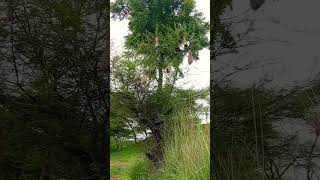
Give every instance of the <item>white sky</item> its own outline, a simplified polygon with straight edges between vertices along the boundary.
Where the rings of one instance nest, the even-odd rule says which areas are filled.
[[[209,87],[210,81],[210,52],[208,48],[199,51],[199,60],[194,62],[190,65],[188,65],[186,57],[184,60],[182,66],[184,72],[186,72],[184,78],[177,81],[177,85],[186,88],[193,88],[197,89]],[[111,49],[111,54],[120,54],[122,51],[125,39],[124,38],[128,33],[128,20],[118,21],[110,20],[111,25],[110,26],[110,32],[111,42],[114,46],[114,49]],[[210,0],[196,0],[196,9],[201,12],[202,12],[207,21],[210,22]],[[208,35],[209,37],[209,32]]]

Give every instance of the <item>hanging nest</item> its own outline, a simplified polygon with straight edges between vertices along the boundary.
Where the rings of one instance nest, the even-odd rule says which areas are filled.
[[[265,2],[265,0],[250,0],[250,5],[252,9],[252,10],[256,10],[260,8]]]
[[[158,47],[159,45],[159,39],[157,35],[155,38],[155,47]]]
[[[143,73],[142,79],[142,83],[146,83],[149,79],[149,78],[146,73]]]
[[[190,49],[188,52],[188,63],[189,65],[192,64],[193,60],[192,52]]]
[[[166,73],[169,74],[170,74],[172,70],[171,66],[168,66],[166,69]]]
[[[184,36],[181,41],[179,46],[180,50],[183,50],[189,47],[190,43],[189,40],[188,42]]]

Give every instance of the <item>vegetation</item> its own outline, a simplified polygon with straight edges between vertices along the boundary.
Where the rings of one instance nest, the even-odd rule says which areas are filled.
[[[141,142],[138,143],[126,142],[126,146],[121,149],[122,150],[117,150],[111,151],[110,162],[110,174],[112,178],[122,180],[130,180],[130,174],[131,170],[137,162],[141,161],[144,157]],[[143,169],[139,169],[140,172]]]
[[[211,112],[214,112],[211,121],[213,125],[213,146],[211,153],[213,157],[213,170],[216,179],[266,179],[279,180],[295,178],[300,179],[314,179],[320,175],[316,173],[318,167],[317,160],[319,157],[317,153],[318,129],[319,125],[318,112],[318,106],[319,80],[315,79],[300,86],[295,86],[285,89],[281,89],[267,88],[268,82],[272,81],[272,79],[263,78],[258,82],[249,86],[238,88],[231,79],[239,72],[247,70],[256,66],[250,63],[239,67],[234,67],[231,72],[225,72],[221,69],[214,69],[212,73],[222,74],[222,76],[212,76],[210,90],[212,101],[211,108]],[[214,23],[211,29],[211,35],[213,39],[211,50],[213,55],[210,59],[214,65],[221,63],[225,63],[223,60],[226,55],[234,53],[235,57],[238,57],[236,53],[247,46],[260,42],[251,40],[249,35],[255,30],[254,24],[254,20],[250,19],[250,14],[248,10],[240,14],[233,17],[223,17],[228,7],[232,10],[232,1],[212,1],[214,12],[213,10]],[[243,31],[236,29],[237,24],[247,28]],[[293,177],[291,172],[299,171],[299,177]],[[263,3],[264,1],[254,1],[250,1],[252,7],[256,3]],[[302,140],[301,136],[311,138],[310,142]],[[287,130],[291,128],[297,131],[289,133],[283,129]],[[307,135],[299,131],[302,129],[311,133]],[[261,5],[251,8],[256,11]]]
[[[198,180],[210,179],[210,136],[209,125],[201,125],[195,121],[192,115],[188,109],[179,111],[175,119],[175,120],[170,123],[168,127],[169,131],[165,148],[165,157],[164,164],[162,172],[163,179],[175,179]]]
[[[87,0],[80,1],[68,0],[57,1],[53,0],[46,1],[30,0],[17,1],[16,0],[1,1],[0,65],[0,178],[5,180],[16,179],[62,178],[67,179],[107,179],[108,175],[107,167],[109,144],[108,140],[109,86],[109,66],[105,56],[107,44],[105,40],[108,36],[107,28],[109,17],[109,4],[105,1],[94,2]]]
[[[197,90],[177,88],[176,81],[184,77],[180,64],[187,58],[189,65],[199,58],[199,52],[209,46],[208,34],[209,24],[195,8],[195,0],[117,0],[110,5],[107,1],[73,0],[8,0],[0,3],[0,180],[61,179],[94,180],[105,180],[110,178],[114,180],[167,180],[207,180],[213,172],[215,180],[280,180],[289,179],[290,171],[301,171],[301,178],[309,180],[319,178],[319,168],[320,148],[318,144],[320,133],[319,107],[320,81],[316,79],[300,86],[279,90],[267,87],[269,80],[265,79],[251,86],[238,88],[233,84],[232,76],[239,72],[252,68],[254,64],[247,64],[241,67],[234,67],[232,71],[224,74],[221,69],[213,69],[210,89]],[[232,18],[221,18],[229,7],[232,11],[232,0],[211,0],[212,21],[210,35],[211,63],[214,65],[227,55],[236,55],[244,47],[260,42],[250,40],[250,35],[254,30],[255,25],[247,11],[237,16],[238,22]],[[125,52],[108,60],[109,49],[106,42],[109,37],[107,29],[111,8],[113,19],[128,19],[130,32],[125,41]],[[207,110],[196,102],[200,99],[211,100],[211,135],[208,125],[201,125],[198,113]],[[279,129],[285,121],[287,126],[296,123],[305,133],[293,132],[285,133]],[[251,9],[258,12],[264,0],[250,0]],[[236,32],[235,23],[240,23],[244,31]],[[110,172],[107,163],[110,159]],[[210,138],[213,146],[209,147]]]
[[[175,179],[197,180],[210,179],[210,134],[208,125],[200,125],[195,119],[188,109],[177,112],[177,113],[174,119],[170,124],[167,129],[166,139],[164,147],[164,161],[156,171],[152,164],[147,160],[142,160],[135,164],[130,174],[133,180],[156,179],[156,180]]]
[[[207,149],[207,156],[201,156],[201,152],[199,155],[199,149],[193,149],[197,147],[206,147],[199,144],[206,142],[207,144],[206,148],[209,148],[209,133],[207,130],[205,135],[202,135],[202,131],[199,131],[195,128],[194,131],[190,131],[189,127],[195,127],[200,126],[200,121],[196,115],[195,111],[200,111],[204,107],[195,103],[196,99],[208,98],[208,92],[205,90],[198,91],[190,90],[185,90],[177,88],[172,88],[171,90],[174,94],[168,102],[174,107],[176,113],[173,112],[171,116],[167,116],[168,122],[164,129],[162,145],[164,149],[164,160],[159,163],[154,164],[153,160],[147,159],[148,155],[156,144],[156,139],[152,136],[148,136],[147,140],[142,141],[138,141],[139,146],[142,147],[142,151],[144,151],[146,156],[142,157],[134,164],[127,165],[133,168],[130,172],[130,177],[133,179],[139,179],[160,178],[164,179],[169,178],[164,174],[169,174],[169,171],[173,171],[174,165],[170,163],[172,165],[171,170],[163,168],[170,166],[165,164],[168,156],[168,162],[173,160],[174,154],[169,153],[178,153],[178,151],[188,147],[192,151],[202,158],[208,161],[195,164],[196,167],[189,167],[189,173],[194,175],[193,169],[202,168],[199,164],[204,165],[206,162],[207,170],[209,169],[209,149]],[[111,104],[115,106],[114,112],[117,112],[130,109],[131,103],[122,99]],[[176,111],[180,111],[188,105],[189,108],[185,116],[180,115],[178,116]],[[123,124],[122,129],[124,130],[128,130],[129,134],[133,135],[128,125]],[[114,120],[111,115],[112,125],[122,121],[115,118]],[[171,151],[176,148],[178,143],[181,143],[180,148],[175,151]],[[134,129],[142,129],[146,126],[139,127],[139,123]],[[113,153],[117,153],[116,148],[112,148],[115,150],[111,152],[111,157],[113,157]],[[120,95],[116,93],[112,93],[112,98]],[[115,113],[117,118],[121,118],[120,113]],[[184,156],[189,157],[188,152],[185,152]],[[183,143],[194,141],[194,143],[188,144]],[[116,104],[121,103],[121,108]],[[175,138],[171,143],[171,138]],[[164,170],[168,171],[168,173],[162,171]],[[126,141],[127,137],[122,140]],[[190,141],[183,142],[188,139]],[[117,128],[112,126],[112,129]],[[122,171],[127,172],[127,169]],[[206,175],[209,175],[209,170]],[[177,164],[179,162],[176,158]],[[112,163],[110,167],[114,166]],[[126,96],[128,100],[129,96]],[[145,131],[139,131],[143,133]],[[124,118],[129,116],[126,115]],[[127,103],[120,102],[122,101]],[[123,150],[118,151],[122,152]]]
[[[189,64],[200,57],[198,52],[209,45],[207,35],[209,28],[208,22],[205,22],[201,13],[195,10],[195,1],[191,0],[167,0],[159,1],[155,0],[147,1],[140,0],[136,1],[130,0],[116,0],[111,6],[112,18],[122,20],[126,17],[129,21],[129,34],[125,40],[125,52],[123,55],[114,57],[111,63],[115,70],[112,72],[111,113],[111,129],[115,138],[119,136],[126,137],[133,136],[135,140],[137,134],[146,134],[148,143],[144,143],[144,150],[145,158],[138,162],[133,168],[130,174],[133,179],[168,178],[174,173],[174,161],[172,151],[177,142],[186,139],[176,139],[171,141],[171,137],[181,138],[178,134],[174,134],[171,128],[173,122],[182,120],[175,114],[185,108],[189,108],[195,114],[189,113],[192,117],[186,119],[182,124],[189,123],[194,125],[201,123],[195,112],[202,110],[204,108],[196,103],[197,99],[208,99],[208,90],[203,90],[197,91],[190,89],[183,89],[176,86],[175,83],[179,78],[183,78],[183,74],[180,66],[187,54]],[[197,168],[203,168],[196,164],[194,168],[190,163],[189,172],[189,180],[191,177],[191,171]],[[202,157],[207,160],[207,171],[209,167],[209,156]],[[182,133],[184,130],[177,126],[175,130]],[[124,135],[124,131],[130,129],[131,133]],[[181,144],[181,148],[186,145]],[[190,118],[195,121],[189,121]]]

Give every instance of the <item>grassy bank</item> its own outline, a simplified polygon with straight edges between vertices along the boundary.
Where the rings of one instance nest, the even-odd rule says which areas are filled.
[[[177,116],[173,122],[169,124],[169,131],[165,148],[165,160],[164,164],[163,169],[160,173],[161,179],[174,179],[197,180],[202,180],[209,179],[210,175],[210,135],[208,126],[201,125],[194,121],[194,118],[190,116],[187,112],[183,111],[179,112]]]
[[[201,125],[195,122],[194,118],[187,113],[187,111],[182,111],[177,114],[174,120],[168,125],[165,146],[165,159],[161,168],[156,171],[154,171],[149,162],[145,160],[141,160],[135,164],[131,171],[131,178],[134,180],[147,180],[151,179],[158,180],[207,180],[210,176],[210,137],[209,126]]]
[[[112,180],[196,180],[210,180],[210,136],[209,125],[201,125],[194,120],[194,118],[184,111],[180,111],[174,119],[168,126],[164,150],[165,150],[165,159],[160,169],[154,169],[149,161],[145,159],[143,146],[146,146],[146,141],[142,141],[136,144],[131,143],[127,143],[122,150],[111,152],[111,172]],[[244,179],[253,180],[263,179],[256,170],[256,162],[248,161],[247,158],[238,153],[233,155],[230,153],[225,157],[220,156],[221,170],[224,173],[221,179],[236,180]]]

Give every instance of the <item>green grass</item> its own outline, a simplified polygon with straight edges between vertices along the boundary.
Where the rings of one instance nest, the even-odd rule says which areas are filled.
[[[165,160],[163,168],[160,175],[161,179],[169,179],[176,180],[180,179],[189,180],[206,180],[210,179],[210,136],[209,127],[206,127],[197,123],[194,119],[189,113],[185,111],[180,111],[177,115],[173,122],[168,126],[169,131],[165,148]]]
[[[209,126],[198,125],[188,111],[180,111],[174,119],[171,124],[168,125],[165,146],[165,159],[161,168],[155,172],[147,161],[139,161],[132,169],[131,176],[133,180],[202,180],[206,180],[210,179],[210,137]]]
[[[141,145],[142,144],[139,143],[135,144],[129,144],[124,148],[118,151],[112,151],[110,157],[110,170],[111,176],[113,179],[120,180],[131,180],[130,176],[129,175],[131,170],[136,162],[144,158],[143,150],[141,149]]]
[[[137,161],[131,169],[130,173],[130,177],[134,180],[144,180],[155,179],[151,177],[154,175],[152,174],[153,170],[152,172],[153,169],[150,162],[149,161],[145,159],[140,159],[142,160]]]
[[[192,116],[185,111],[181,111],[176,116],[172,122],[168,125],[166,139],[164,149],[165,159],[161,168],[157,170],[153,169],[152,165],[145,157],[143,152],[144,146],[151,142],[143,141],[136,144],[130,144],[126,143],[123,150],[111,152],[111,176],[118,180],[210,180],[210,132],[209,125],[201,125],[196,122]],[[223,175],[220,179],[225,180],[240,180],[244,179],[251,180],[256,180],[263,179],[256,170],[257,166],[254,161],[249,161],[246,156],[245,150],[238,149],[235,154],[228,153],[224,156],[220,156],[221,170]]]

